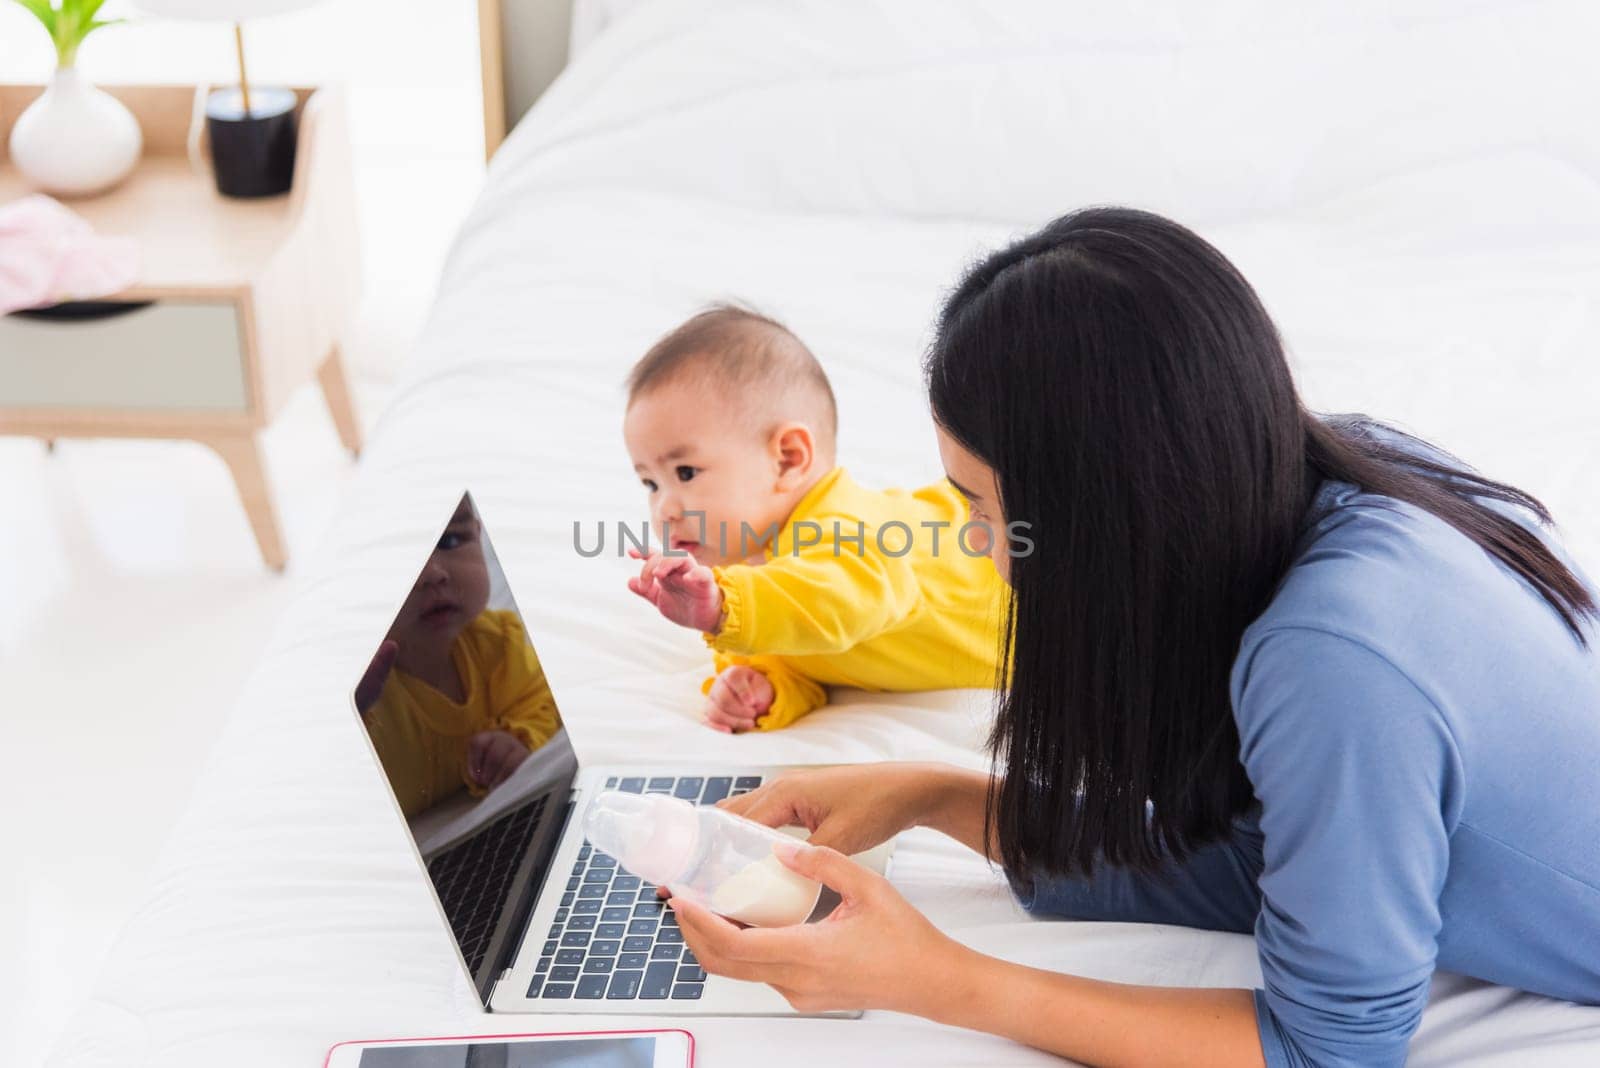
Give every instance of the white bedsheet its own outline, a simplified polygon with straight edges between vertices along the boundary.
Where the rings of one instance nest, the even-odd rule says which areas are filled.
[[[654,0],[596,40],[503,148],[455,250],[408,382],[380,421],[349,498],[229,722],[145,897],[51,1062],[56,1065],[317,1065],[327,1045],[346,1038],[566,1026],[562,1016],[491,1021],[481,1015],[349,709],[349,690],[462,488],[473,489],[584,758],[780,762],[933,758],[977,764],[986,725],[983,694],[840,695],[836,705],[777,735],[722,737],[695,724],[704,652],[695,636],[660,623],[624,589],[625,561],[575,555],[572,524],[641,519],[644,504],[620,443],[621,376],[652,338],[709,299],[740,296],[788,320],[825,360],[841,400],[841,458],[866,483],[916,485],[939,475],[918,379],[918,357],[939,298],[973,256],[1056,213],[1090,201],[1122,201],[1169,212],[1196,226],[1238,261],[1280,321],[1312,402],[1391,418],[1547,499],[1588,568],[1600,568],[1600,501],[1592,469],[1600,450],[1600,140],[1592,4],[1494,2],[999,4],[989,0],[705,3]],[[1144,983],[1252,985],[1260,980],[1248,937],[1129,925],[1037,924],[1019,913],[996,874],[936,835],[911,833],[899,851],[895,881],[948,932],[991,953],[1047,967]],[[1048,1058],[986,1037],[879,1012],[861,1021],[695,1020],[701,1064],[1046,1063]],[[1575,1065],[1600,1063],[1600,1012],[1441,975],[1412,1051],[1414,1065]]]

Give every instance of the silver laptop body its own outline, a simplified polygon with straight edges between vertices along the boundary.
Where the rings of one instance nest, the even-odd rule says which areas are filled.
[[[387,786],[406,825],[458,954],[487,1011],[518,1013],[665,1015],[800,1015],[769,986],[707,975],[683,943],[674,914],[657,899],[654,889],[587,846],[581,831],[585,806],[604,789],[670,794],[701,805],[743,793],[790,769],[782,766],[726,767],[648,764],[587,766],[574,749],[564,723],[523,759],[509,777],[481,796],[463,788],[420,809],[409,788],[392,778],[385,757],[402,769],[409,754],[396,752],[386,725],[404,710],[403,688],[425,685],[406,677],[404,652],[383,674],[377,657],[351,699]],[[464,615],[521,619],[472,497],[466,493],[454,512],[382,645],[418,648],[451,632],[450,598],[466,588]],[[888,872],[892,842],[855,858],[881,875]],[[481,566],[487,579],[487,602],[479,613],[471,591],[479,588]],[[829,891],[813,916],[813,923],[838,901]],[[527,650],[507,647],[505,655],[532,655],[531,634]],[[419,614],[415,606],[440,602]]]

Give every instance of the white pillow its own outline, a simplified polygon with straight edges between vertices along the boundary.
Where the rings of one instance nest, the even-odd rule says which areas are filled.
[[[647,0],[575,0],[572,8],[569,49],[569,62],[583,53],[592,43],[617,22],[644,4]]]
[[[763,207],[1009,221],[1045,218],[1067,205],[1112,201],[1146,206],[1196,223],[1238,221],[1305,211],[1403,176],[1454,171],[1465,162],[1521,156],[1554,175],[1600,184],[1599,66],[1589,54],[1600,35],[1600,5],[1590,0],[1207,0],[1041,2],[968,0],[592,0],[599,8],[627,8],[551,92],[563,105],[529,117],[519,141],[540,143],[527,177],[595,187],[638,188]]]

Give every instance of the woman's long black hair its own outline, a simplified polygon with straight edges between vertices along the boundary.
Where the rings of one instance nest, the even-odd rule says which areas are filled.
[[[1151,871],[1226,833],[1232,819],[1252,803],[1227,687],[1244,628],[1266,608],[1286,570],[1319,483],[1330,478],[1417,506],[1444,520],[1530,583],[1583,642],[1582,617],[1596,615],[1596,603],[1583,585],[1531,530],[1484,505],[1484,499],[1517,504],[1548,523],[1548,512],[1526,493],[1412,451],[1359,420],[1318,419],[1299,401],[1278,333],[1250,285],[1218,251],[1189,230],[1157,215],[1098,207],[1069,214],[976,265],[946,302],[925,367],[935,422],[995,472],[1005,520],[1028,522],[1034,551],[1010,560],[1011,595],[1002,647],[1003,691],[989,745],[1006,772],[990,797],[991,824],[1006,870],[1027,885],[1035,873],[1089,873],[1101,860]]]

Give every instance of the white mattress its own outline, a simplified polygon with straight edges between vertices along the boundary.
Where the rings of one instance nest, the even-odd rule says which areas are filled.
[[[1600,501],[1591,467],[1600,450],[1600,154],[1593,4],[1508,2],[1021,4],[900,0],[720,4],[660,0],[642,7],[594,42],[507,143],[461,236],[407,383],[380,422],[349,498],[228,725],[148,891],[52,1060],[53,1065],[313,1065],[339,1039],[577,1024],[565,1017],[489,1021],[480,1013],[351,713],[347,694],[458,493],[474,490],[584,758],[772,762],[929,758],[977,763],[986,724],[983,694],[839,695],[836,705],[779,734],[725,737],[695,725],[704,652],[695,636],[661,623],[625,590],[626,562],[576,556],[571,526],[644,515],[619,437],[622,374],[652,338],[709,299],[740,296],[788,320],[825,360],[841,400],[841,457],[866,483],[912,485],[938,477],[917,363],[938,300],[973,256],[1059,212],[1092,201],[1123,201],[1168,212],[1198,227],[1240,263],[1281,323],[1312,402],[1393,419],[1546,498],[1590,570],[1600,564]],[[1250,938],[1159,927],[1031,922],[1016,909],[996,874],[936,835],[905,836],[894,881],[946,931],[990,953],[1051,968],[1136,982],[1251,986],[1259,980]],[[703,1064],[1046,1063],[1037,1053],[904,1017],[874,1012],[861,1021],[693,1021]],[[1600,1012],[1441,975],[1412,1051],[1414,1065],[1571,1065],[1600,1063]]]

